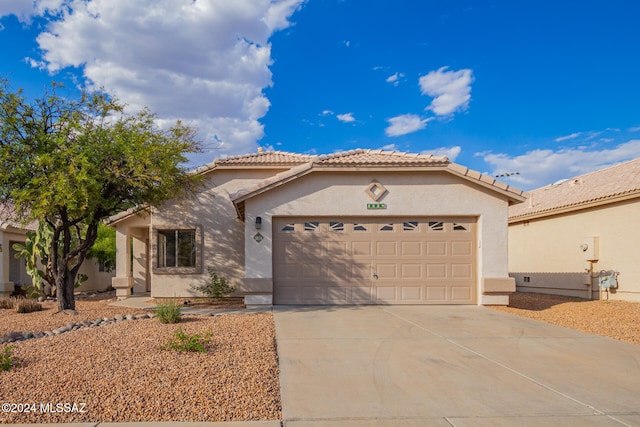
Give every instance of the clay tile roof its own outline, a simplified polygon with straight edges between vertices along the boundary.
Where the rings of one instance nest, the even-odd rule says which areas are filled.
[[[594,205],[610,203],[625,198],[640,197],[640,158],[613,166],[566,180],[560,183],[547,186],[529,192],[528,200],[521,204],[510,207],[509,212],[510,221],[520,218],[544,216],[566,211],[575,210]]]
[[[232,165],[245,166],[257,166],[261,165],[268,166],[290,166],[297,165],[311,161],[313,156],[309,155],[276,151],[263,151],[265,152],[260,152],[228,157],[215,160],[215,164],[218,166],[228,166]]]
[[[12,203],[6,202],[4,203],[0,203],[0,229],[5,230],[9,228],[30,231],[35,231],[38,227],[38,221],[33,221],[26,223],[16,216],[14,206]]]
[[[331,154],[318,156],[314,162],[319,165],[343,166],[358,165],[414,165],[418,166],[429,165],[445,165],[449,163],[448,157],[442,156],[435,156],[428,154],[415,154],[403,152],[365,149],[358,149]]]

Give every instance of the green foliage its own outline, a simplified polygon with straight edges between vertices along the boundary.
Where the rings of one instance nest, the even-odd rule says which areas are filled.
[[[199,151],[200,147],[195,140],[195,130],[178,122],[167,130],[157,127],[157,117],[147,109],[131,114],[125,111],[125,105],[103,93],[83,93],[78,97],[58,95],[64,88],[56,83],[40,97],[29,101],[20,90],[12,91],[7,80],[0,78],[0,170],[0,201],[11,203],[14,209],[14,220],[29,222],[35,220],[49,225],[53,233],[47,266],[56,284],[59,310],[76,308],[73,291],[79,269],[98,236],[98,225],[111,215],[133,208],[159,205],[170,199],[176,199],[190,194],[199,179],[184,168],[187,153]]]
[[[16,300],[14,306],[17,313],[29,313],[42,310],[42,305],[37,301],[33,299],[27,298],[20,298]]]
[[[178,328],[178,330],[174,333],[174,337],[168,341],[165,345],[159,347],[163,350],[171,350],[181,352],[199,352],[204,353],[208,350],[213,333],[209,330],[204,337],[198,334],[189,335],[183,332],[182,328]]]
[[[8,371],[14,367],[17,367],[21,365],[21,363],[12,353],[14,346],[10,345],[4,348],[3,351],[0,351],[0,371]]]
[[[98,227],[96,240],[93,246],[88,253],[88,257],[96,260],[105,267],[106,271],[111,271],[115,268],[116,256],[116,229],[99,223]]]
[[[214,267],[208,266],[207,269],[210,277],[208,281],[203,284],[198,285],[194,284],[190,285],[192,289],[209,297],[219,299],[228,296],[237,290],[236,288],[228,284],[226,279],[218,275]]]
[[[159,304],[155,309],[156,316],[157,316],[160,323],[176,323],[180,322],[181,318],[181,307],[175,300],[171,300],[165,304]]]

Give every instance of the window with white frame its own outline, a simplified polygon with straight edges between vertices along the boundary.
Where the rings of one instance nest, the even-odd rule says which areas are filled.
[[[196,229],[179,230],[174,229],[172,230],[158,230],[157,268],[182,267],[196,267]]]

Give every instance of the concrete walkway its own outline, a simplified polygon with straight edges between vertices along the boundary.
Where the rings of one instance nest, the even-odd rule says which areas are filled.
[[[640,346],[575,331],[475,306],[367,306],[369,307],[274,308],[284,422],[284,427],[365,426],[581,426],[640,426]]]
[[[185,306],[181,306],[181,313],[184,315],[213,315],[239,313],[251,313],[269,311],[273,310],[271,306],[250,306],[246,308],[234,309],[215,309],[201,308]],[[150,294],[143,294],[141,295],[134,295],[126,299],[109,304],[109,305],[118,307],[144,309],[153,310],[158,304],[146,302],[151,299]]]

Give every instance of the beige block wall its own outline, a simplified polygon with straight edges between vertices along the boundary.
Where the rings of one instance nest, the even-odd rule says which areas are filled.
[[[417,172],[396,173],[374,172],[344,173],[328,173],[316,172],[308,175],[266,193],[247,200],[245,206],[246,214],[245,231],[246,277],[252,279],[272,279],[272,217],[277,216],[409,216],[474,216],[478,218],[478,261],[477,265],[478,295],[482,295],[481,284],[483,277],[508,277],[507,246],[507,199],[481,187],[474,186],[467,181],[444,172],[421,173]],[[388,192],[379,202],[388,204],[386,210],[367,210],[367,203],[373,202],[363,191],[375,179],[387,188]],[[265,238],[259,243],[254,241],[256,216],[261,216],[263,225],[260,232]],[[480,304],[483,298],[477,298]]]
[[[201,272],[194,274],[160,274],[156,272],[151,273],[152,297],[197,296],[191,288],[191,284],[201,284],[208,280],[207,266],[214,266],[219,274],[227,279],[231,285],[236,286],[241,292],[244,276],[245,254],[244,225],[238,217],[229,195],[284,170],[257,169],[252,171],[242,170],[220,170],[212,172],[205,181],[202,189],[193,200],[168,203],[152,215],[151,224],[151,264],[157,262],[154,258],[157,243],[155,233],[158,229],[191,228],[199,227],[202,231],[202,245],[199,249]]]
[[[92,259],[86,259],[78,272],[88,276],[88,280],[75,290],[75,292],[103,291],[109,289],[112,283],[112,279],[115,275],[115,271],[107,272],[99,272],[99,263]]]
[[[640,218],[640,201],[634,200],[611,205],[539,219],[509,225],[509,270],[513,273],[557,273],[584,272],[588,265],[580,246],[586,237],[598,236],[599,246],[599,259],[593,266],[595,271],[606,270],[619,270],[619,290],[609,293],[609,298],[640,301],[640,250],[637,245],[640,240],[640,229],[637,225],[637,218]]]

